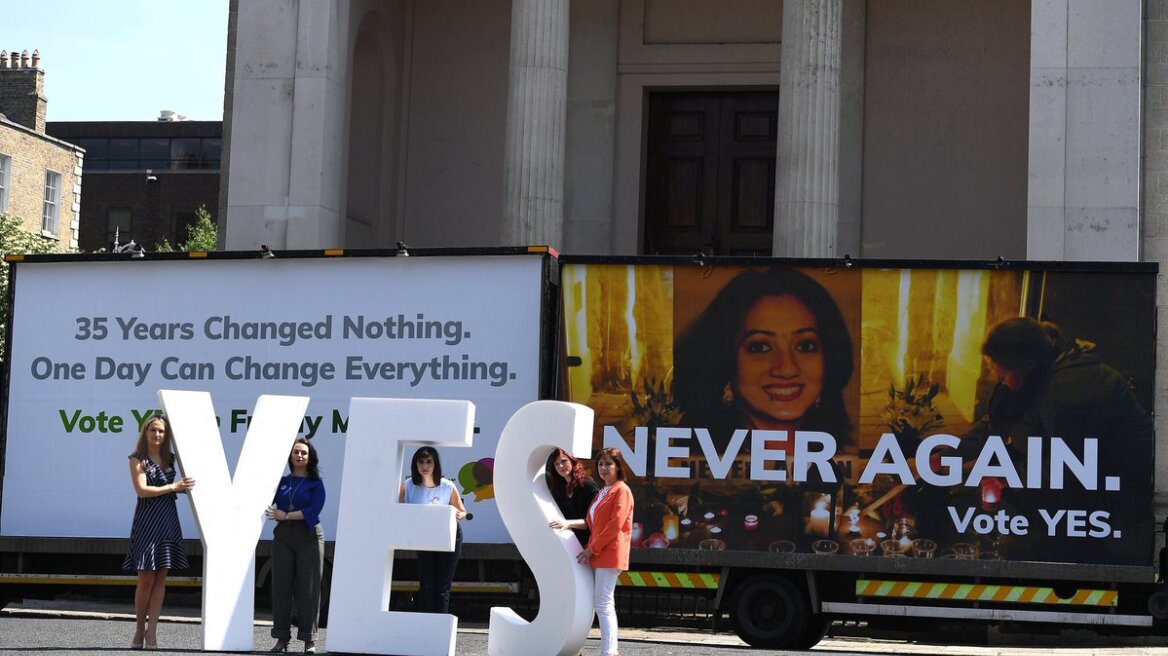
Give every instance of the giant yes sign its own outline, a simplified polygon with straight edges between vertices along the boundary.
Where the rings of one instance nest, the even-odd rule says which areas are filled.
[[[397,490],[410,445],[471,446],[475,405],[465,401],[357,398],[351,400],[341,491],[329,618],[329,649],[340,652],[413,656],[454,655],[457,620],[452,614],[387,612],[395,548],[451,552],[454,548],[456,524],[453,508],[399,504]],[[190,495],[206,553],[203,601],[203,650],[248,652],[252,647],[254,551],[266,509],[287,459],[308,399],[304,397],[260,396],[234,478],[227,469],[209,393],[162,390],[158,397],[170,418],[184,474],[200,480]],[[545,652],[565,656],[579,652],[592,622],[592,569],[575,561],[581,549],[572,532],[547,529],[549,521],[561,517],[542,476],[546,458],[555,447],[586,458],[591,444],[593,411],[583,405],[541,400],[520,408],[504,427],[496,452],[495,486],[501,517],[542,590],[551,591],[561,603],[542,605],[536,618],[528,623],[508,608],[492,608],[488,649],[490,655]]]

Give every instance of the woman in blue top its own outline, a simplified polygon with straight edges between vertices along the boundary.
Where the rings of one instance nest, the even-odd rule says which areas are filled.
[[[464,504],[454,484],[448,479],[442,478],[440,460],[437,452],[433,447],[423,446],[415,452],[411,466],[411,476],[404,481],[399,491],[399,502],[432,505],[452,505],[456,510],[456,517],[459,521],[467,516]],[[455,569],[460,555],[462,540],[462,531],[458,526],[454,552],[417,551],[417,562],[419,585],[416,607],[417,612],[438,613],[448,613],[450,592]]]
[[[292,603],[295,599],[298,613],[297,639],[304,641],[304,653],[314,653],[318,622],[324,551],[324,535],[319,516],[325,501],[325,487],[318,471],[318,456],[314,446],[306,439],[300,438],[294,443],[289,460],[290,474],[281,478],[272,506],[266,512],[268,517],[278,522],[274,532],[271,557],[273,620],[272,637],[277,639],[272,652],[286,652],[290,637]]]

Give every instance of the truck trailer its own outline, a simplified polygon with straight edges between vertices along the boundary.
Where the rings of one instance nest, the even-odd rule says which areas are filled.
[[[621,576],[622,589],[698,596],[717,619],[727,614],[737,635],[756,648],[806,648],[818,641],[835,618],[878,622],[915,619],[1119,627],[1153,634],[1168,615],[1154,505],[1155,430],[1151,414],[1156,343],[1155,264],[1121,263],[804,260],[765,258],[561,256],[546,248],[10,256],[0,472],[0,580],[11,596],[31,583],[111,583],[126,547],[133,505],[124,465],[160,388],[211,391],[230,465],[237,458],[256,397],[267,393],[311,397],[300,432],[317,446],[326,483],[339,491],[348,399],[359,396],[467,399],[477,404],[475,446],[442,453],[474,519],[464,525],[463,588],[518,598],[538,596],[494,506],[493,450],[506,418],[530,400],[556,399],[589,405],[595,412],[594,448],[617,447],[625,454],[636,502],[632,569]],[[200,553],[191,510],[179,504],[191,552]],[[326,506],[323,516],[329,541],[337,508]],[[49,457],[63,476],[46,475]]]

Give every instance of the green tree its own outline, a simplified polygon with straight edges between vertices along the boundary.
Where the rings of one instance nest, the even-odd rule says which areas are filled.
[[[9,306],[9,270],[8,257],[26,254],[41,254],[67,252],[67,249],[62,249],[58,241],[27,231],[23,226],[23,222],[20,218],[0,213],[0,362],[6,357],[5,349]]]
[[[201,206],[196,212],[196,223],[187,226],[187,240],[173,247],[165,239],[156,246],[156,252],[172,252],[176,250],[182,252],[204,252],[216,250],[218,245],[217,227],[205,206]]]

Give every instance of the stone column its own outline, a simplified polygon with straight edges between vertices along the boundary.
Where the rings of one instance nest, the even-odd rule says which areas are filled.
[[[562,235],[569,20],[569,0],[513,0],[508,98],[504,164],[505,180],[501,242],[506,245],[545,244],[560,248]]]
[[[842,0],[788,0],[784,3],[777,144],[773,254],[777,256],[809,257],[835,257],[839,214],[840,72],[840,37]]]
[[[1142,260],[1158,262],[1160,266],[1157,288],[1157,314],[1159,325],[1168,325],[1168,268],[1168,0],[1157,0],[1146,3],[1144,22],[1145,43],[1143,50],[1144,61],[1143,96],[1143,183],[1141,191],[1143,199],[1143,219],[1141,229]],[[1168,416],[1168,347],[1162,330],[1157,338],[1156,353],[1154,410],[1157,417]],[[1168,512],[1168,449],[1156,448],[1154,511],[1156,517],[1164,517]],[[1157,444],[1164,444],[1168,436],[1165,424],[1161,422],[1157,427]]]
[[[221,242],[230,250],[254,250],[265,244],[277,249],[316,249],[340,246],[341,188],[346,111],[350,0],[232,0],[229,22],[229,105],[224,117],[224,159],[222,179],[227,183],[226,214],[220,218]]]

